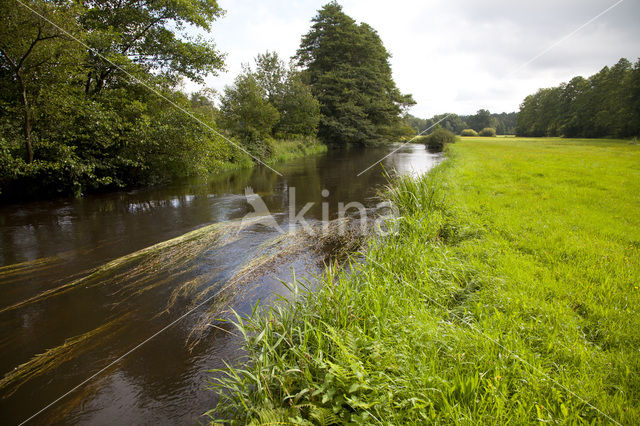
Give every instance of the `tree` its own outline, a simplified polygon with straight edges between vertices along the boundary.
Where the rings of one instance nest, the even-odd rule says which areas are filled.
[[[274,128],[274,133],[284,137],[295,136],[315,136],[320,118],[318,101],[314,98],[310,87],[302,81],[300,73],[284,63],[275,52],[268,52],[258,55],[255,61],[255,68],[254,77],[265,93],[268,101],[277,109],[280,115],[280,119]]]
[[[271,154],[267,140],[271,138],[273,126],[278,122],[280,116],[276,108],[268,101],[266,92],[260,85],[255,76],[248,68],[235,79],[234,85],[226,87],[221,102],[221,113],[224,127],[234,135],[239,137],[247,148],[255,155],[265,157]]]
[[[275,132],[285,136],[290,135],[315,136],[317,132],[318,124],[320,120],[320,108],[319,103],[313,95],[309,86],[302,81],[300,74],[294,71],[290,71],[285,82],[283,94],[280,100],[277,104],[277,108],[280,114],[280,119],[275,128]]]
[[[255,60],[256,69],[254,75],[256,79],[265,92],[268,100],[275,105],[281,102],[284,94],[288,72],[289,72],[285,64],[279,57],[277,53],[268,51],[263,54],[259,54]]]
[[[26,7],[11,0],[0,0],[0,191],[8,197],[78,195],[87,190],[94,191],[167,181],[179,177],[213,172],[226,162],[247,160],[209,130],[215,126],[215,109],[200,97],[191,100],[177,89],[177,83],[184,77],[198,80],[222,67],[222,57],[210,42],[186,38],[184,30],[190,26],[205,28],[222,12],[214,0],[118,1],[27,0]],[[194,121],[173,105],[197,115],[201,122]],[[152,92],[127,72],[155,87]]]
[[[494,128],[497,127],[497,119],[493,118],[491,114],[488,110],[484,109],[479,109],[476,114],[468,117],[467,122],[468,126],[476,131],[480,131],[484,128],[490,127]]]
[[[635,64],[628,79],[628,90],[625,98],[628,111],[630,116],[629,121],[630,126],[628,130],[628,135],[635,135],[640,136],[640,59],[638,59]]]
[[[206,74],[214,74],[223,66],[223,57],[215,48],[213,43],[202,38],[189,36],[184,30],[189,27],[194,27],[209,30],[212,22],[222,14],[222,10],[218,5],[216,0],[168,0],[160,2],[154,1],[122,0],[115,2],[111,0],[83,0],[82,4],[87,11],[80,16],[80,21],[87,32],[86,41],[91,49],[88,53],[86,63],[88,70],[85,82],[86,93],[99,93],[105,85],[126,77],[118,68],[123,68],[130,72],[140,69],[162,75],[174,83],[182,76],[201,83]]]
[[[425,130],[428,126],[427,124],[427,120],[419,118],[408,113],[403,116],[404,122],[413,129],[416,134],[421,132]]]
[[[431,119],[427,120],[425,128],[431,128],[427,133],[433,132],[437,126],[439,126],[455,134],[459,134],[467,125],[459,115],[450,113],[446,113],[433,116]]]
[[[497,134],[501,135],[506,134],[511,135],[515,134],[516,122],[516,112],[507,113],[503,112],[498,114],[493,113],[492,116],[496,121],[496,130]]]
[[[341,145],[353,144],[364,145],[383,141],[394,135],[402,125],[400,117],[403,108],[414,103],[410,95],[402,95],[393,82],[388,54],[375,30],[367,24],[358,24],[343,12],[339,4],[333,2],[324,6],[313,19],[313,25],[309,32],[303,37],[296,56],[298,65],[304,68],[303,74],[320,104],[321,117],[317,134],[325,143]]]
[[[75,11],[72,4],[66,3],[58,4],[40,0],[30,1],[28,5],[33,11],[10,0],[2,0],[0,4],[0,69],[2,73],[3,86],[13,86],[11,90],[19,100],[22,110],[22,123],[26,153],[26,162],[31,163],[35,159],[32,141],[34,99],[40,90],[46,90],[47,85],[51,83],[52,71],[58,71],[63,63],[67,65],[73,64],[73,58],[78,56],[74,50],[75,45],[59,27],[68,29],[73,32],[76,26],[74,21]]]
[[[629,61],[623,58],[611,68],[605,67],[587,79],[577,76],[567,83],[563,83],[557,87],[541,89],[536,93],[526,97],[521,105],[517,120],[517,134],[525,136],[604,137],[626,137],[638,135],[639,131],[637,124],[637,106],[640,101],[640,96],[634,82],[634,73],[637,73],[637,63],[634,68]]]

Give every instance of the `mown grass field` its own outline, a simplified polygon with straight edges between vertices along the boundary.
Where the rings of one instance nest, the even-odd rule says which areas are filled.
[[[372,240],[364,262],[354,266],[351,273],[328,273],[320,291],[302,293],[294,300],[243,323],[249,357],[247,364],[228,371],[227,379],[218,384],[228,389],[213,417],[235,418],[238,422],[327,424],[351,422],[393,424],[493,424],[554,423],[639,424],[640,415],[640,145],[624,141],[501,138],[464,138],[450,148],[450,159],[428,175],[416,180],[405,178],[392,183],[389,194],[401,211],[398,233],[383,240]]]

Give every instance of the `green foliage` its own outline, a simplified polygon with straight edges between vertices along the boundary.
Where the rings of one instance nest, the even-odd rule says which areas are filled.
[[[443,128],[455,134],[459,133],[467,126],[461,117],[456,114],[449,113],[445,114],[441,114],[433,116],[432,118],[426,121],[426,129],[431,127],[431,131],[434,131],[438,126]]]
[[[569,82],[553,88],[540,89],[537,93],[526,97],[520,107],[517,120],[517,134],[521,136],[614,137],[630,137],[640,135],[640,59],[633,65],[624,58],[611,68],[607,67],[588,78],[576,77]]]
[[[84,37],[74,18],[80,9],[71,3],[65,2],[56,3],[38,0],[33,0],[26,5],[37,13],[9,0],[1,0],[0,5],[0,88],[1,107],[6,117],[3,126],[8,130],[10,139],[16,139],[20,130],[23,138],[24,150],[22,154],[27,164],[34,161],[34,123],[43,89],[80,71],[78,64],[82,57],[82,52],[78,44],[58,28],[66,28],[71,37]]]
[[[464,130],[472,127],[470,130],[479,131],[485,127],[491,127],[496,128],[497,134],[515,134],[516,120],[516,112],[499,114],[491,113],[487,110],[481,109],[475,115],[465,116],[460,116],[451,113],[445,114],[438,114],[429,119],[420,119],[409,114],[405,115],[404,121],[412,127],[418,133],[429,133],[431,129],[438,125],[456,134],[460,134]]]
[[[517,113],[515,112],[507,113],[503,112],[498,114],[492,114],[492,117],[496,120],[496,124],[495,128],[498,135],[515,135],[516,131],[517,119]]]
[[[268,100],[278,111],[281,119],[275,124],[273,134],[281,138],[286,138],[297,135],[310,136],[315,136],[320,116],[319,104],[312,94],[310,87],[302,81],[300,73],[292,68],[287,68],[283,61],[278,57],[277,53],[267,53],[258,55],[255,61],[256,67],[254,74],[256,79],[265,92]]]
[[[0,183],[3,198],[44,197],[81,194],[88,191],[100,191],[131,186],[165,182],[187,176],[209,174],[231,166],[247,164],[247,157],[215,134],[217,113],[206,93],[201,93],[190,100],[175,87],[183,76],[196,80],[221,68],[222,57],[210,42],[185,37],[184,31],[189,25],[205,29],[222,13],[214,0],[150,3],[127,0],[115,3],[101,0],[79,2],[30,0],[27,4],[39,12],[44,19],[12,1],[2,0],[0,4],[0,128],[2,132]],[[142,86],[135,79],[143,80],[161,92],[163,99]],[[91,46],[89,51],[75,38]],[[200,122],[188,117],[184,111],[195,116]],[[116,65],[99,56],[97,51]]]
[[[444,128],[438,127],[430,134],[422,139],[422,141],[429,149],[429,150],[438,152],[443,150],[446,145],[455,142],[456,138],[455,134],[448,130]]]
[[[226,87],[221,102],[222,126],[240,139],[243,144],[252,154],[266,159],[271,153],[270,140],[273,128],[279,119],[279,114],[276,108],[269,102],[265,91],[251,72],[247,70],[237,77],[233,86]]]
[[[264,421],[303,424],[383,423],[388,424],[529,424],[540,422],[571,424],[595,424],[606,423],[637,424],[640,417],[640,317],[634,309],[640,302],[637,278],[640,273],[640,217],[638,209],[640,147],[624,141],[514,140],[462,141],[450,147],[452,158],[428,175],[416,179],[406,177],[393,182],[388,195],[399,209],[397,233],[379,240],[371,239],[363,261],[329,270],[314,291],[293,286],[290,297],[266,311],[258,311],[249,319],[237,319],[248,357],[245,363],[224,371],[218,382],[222,400],[210,416],[223,418],[232,425]]]
[[[494,128],[486,127],[488,128],[483,128],[478,134],[479,136],[488,137],[495,137],[496,135],[496,131]]]
[[[275,134],[281,137],[289,137],[293,135],[315,136],[317,132],[318,124],[320,120],[320,108],[319,103],[312,94],[310,87],[301,80],[300,74],[292,71],[285,82],[284,92],[276,105],[280,114],[280,119],[275,126]]]
[[[224,128],[234,136],[238,137],[254,155],[267,159],[274,153],[271,138],[275,137],[282,139],[311,138],[315,136],[319,119],[319,104],[312,94],[309,86],[302,81],[299,73],[292,69],[288,69],[275,53],[268,52],[257,56],[255,71],[246,65],[242,74],[237,77],[233,86],[226,88],[222,98],[221,113],[221,122]]]
[[[127,76],[119,69],[99,56],[94,54],[95,51],[129,71],[136,69],[161,75],[174,83],[183,77],[202,82],[203,77],[222,68],[224,58],[215,48],[212,42],[204,39],[190,36],[186,30],[190,28],[210,29],[213,21],[222,15],[222,11],[215,0],[172,0],[160,2],[142,2],[135,0],[124,0],[116,2],[109,0],[88,0],[83,3],[85,10],[78,18],[86,32],[86,42],[92,50],[86,55],[86,65],[88,69],[84,83],[87,93],[98,93],[106,86],[127,80]]]
[[[403,108],[414,103],[410,95],[402,95],[393,82],[388,54],[375,30],[365,23],[358,24],[343,12],[341,6],[333,2],[324,6],[313,19],[312,29],[303,37],[297,54],[298,64],[304,68],[303,75],[320,104],[321,117],[318,128],[318,135],[324,143],[344,146],[350,144],[363,145],[381,142],[397,136],[401,123],[400,114]]]
[[[280,102],[286,90],[286,82],[289,71],[284,63],[279,57],[277,53],[268,51],[263,54],[259,54],[255,59],[255,68],[254,76],[266,94],[268,101],[274,104],[274,106]]]
[[[468,126],[476,131],[480,132],[483,128],[496,128],[498,123],[496,118],[492,116],[492,115],[488,110],[484,109],[479,109],[475,115],[470,116],[466,118]]]
[[[460,132],[461,137],[462,136],[478,136],[478,134],[475,130],[471,129],[465,129]]]
[[[428,126],[427,124],[427,120],[416,117],[408,113],[403,116],[403,122],[407,125],[412,128],[414,134],[418,134],[425,130]]]

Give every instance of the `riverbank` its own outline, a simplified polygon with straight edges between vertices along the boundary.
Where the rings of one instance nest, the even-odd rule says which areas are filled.
[[[36,166],[23,170],[17,166],[12,166],[0,159],[0,205],[28,201],[45,200],[66,197],[80,198],[88,194],[108,193],[130,189],[151,188],[175,183],[184,180],[198,177],[204,180],[208,180],[240,170],[253,168],[258,162],[246,153],[220,139],[220,143],[225,145],[221,152],[212,152],[206,160],[190,160],[191,168],[178,167],[169,161],[164,172],[153,177],[143,177],[143,168],[137,171],[142,175],[135,179],[107,180],[99,185],[92,181],[96,175],[85,176],[81,173],[76,175],[72,182],[56,173],[45,173],[41,171],[56,166],[51,164],[40,163]],[[326,153],[327,146],[314,137],[301,137],[293,139],[276,139],[271,141],[271,154],[261,160],[273,167],[278,164],[294,160],[302,157]],[[64,180],[66,184],[59,184]]]
[[[268,163],[273,164],[289,161],[294,159],[311,155],[315,155],[327,152],[327,146],[319,141],[315,138],[305,138],[301,139],[282,139],[274,141],[274,150]]]
[[[351,274],[328,271],[318,292],[303,292],[293,301],[243,323],[241,330],[247,340],[248,364],[228,371],[227,380],[216,383],[226,390],[214,416],[286,422],[307,419],[323,424],[338,422],[445,423],[468,421],[495,424],[543,421],[637,423],[640,416],[640,317],[636,311],[640,303],[640,202],[640,146],[624,141],[586,140],[465,138],[451,147],[450,159],[429,174],[417,179],[404,178],[394,182],[388,193],[400,210],[398,233],[381,241],[371,240],[364,263],[352,267]]]

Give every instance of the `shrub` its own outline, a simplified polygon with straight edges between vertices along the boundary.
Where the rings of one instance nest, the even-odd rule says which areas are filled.
[[[479,136],[488,137],[495,137],[496,135],[496,130],[493,128],[492,128],[486,127],[488,128],[484,128],[479,132]]]
[[[465,129],[461,131],[460,135],[463,136],[478,136],[478,133],[473,129]]]
[[[424,138],[424,142],[428,149],[434,151],[442,151],[442,150],[446,144],[455,142],[456,138],[455,134],[450,131],[443,128],[437,128],[430,134]]]

